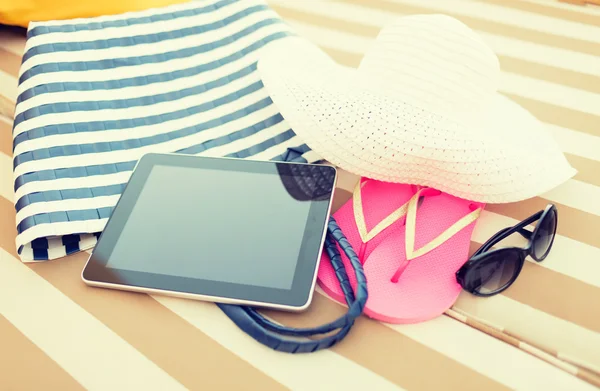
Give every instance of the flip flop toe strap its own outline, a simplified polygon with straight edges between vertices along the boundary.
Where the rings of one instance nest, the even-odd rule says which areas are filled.
[[[418,249],[415,249],[416,223],[416,216],[419,199],[423,196],[423,192],[429,189],[420,189],[409,202],[406,220],[405,239],[405,243],[406,259],[410,261],[426,254],[444,243],[470,224],[474,222],[479,218],[482,208],[477,208],[473,210],[468,214],[464,216],[432,240]]]
[[[359,234],[363,243],[367,243],[388,227],[407,214],[408,202],[398,208],[382,220],[374,227],[370,231],[367,229],[362,200],[362,189],[368,181],[361,180],[355,188],[353,194],[353,206],[355,221]]]

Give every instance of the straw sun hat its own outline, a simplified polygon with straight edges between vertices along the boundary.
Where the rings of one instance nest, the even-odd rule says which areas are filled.
[[[420,15],[400,18],[382,30],[356,70],[338,65],[320,49],[303,38],[293,38],[270,44],[261,55],[258,66],[264,85],[283,116],[309,147],[326,160],[354,174],[384,181],[429,186],[462,198],[480,202],[501,203],[518,201],[544,193],[572,177],[576,171],[570,166],[556,143],[538,120],[523,108],[497,92],[500,70],[497,57],[471,29],[453,18],[440,15]]]

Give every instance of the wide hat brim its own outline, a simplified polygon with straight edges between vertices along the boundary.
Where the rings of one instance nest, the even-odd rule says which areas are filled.
[[[569,179],[576,173],[542,123],[520,106],[499,93],[495,93],[490,98],[484,113],[474,113],[475,120],[467,119],[463,121],[430,109],[427,105],[412,99],[409,95],[404,99],[401,92],[390,95],[373,84],[373,75],[339,65],[313,44],[301,38],[273,44],[264,50],[258,62],[258,69],[266,89],[283,116],[298,136],[312,149],[324,159],[354,174],[383,181],[429,186],[461,198],[488,203],[515,202],[545,193]]]

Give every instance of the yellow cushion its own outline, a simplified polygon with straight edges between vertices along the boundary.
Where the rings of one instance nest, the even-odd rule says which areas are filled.
[[[40,21],[57,20],[117,14],[132,11],[136,11],[185,2],[189,0],[94,0],[90,1],[86,0],[0,0],[0,24],[14,25],[18,26],[27,27],[29,22],[34,21]]]

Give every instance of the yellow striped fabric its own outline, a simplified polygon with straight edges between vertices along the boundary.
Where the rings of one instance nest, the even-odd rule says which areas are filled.
[[[356,67],[381,27],[399,15],[422,13],[448,13],[476,30],[498,55],[503,69],[500,91],[544,121],[578,172],[574,179],[542,196],[514,204],[488,205],[481,215],[472,238],[473,248],[497,231],[543,208],[550,201],[559,208],[558,235],[551,255],[541,264],[527,262],[518,281],[503,294],[485,300],[463,293],[451,311],[435,320],[416,325],[387,325],[364,318],[359,319],[349,337],[333,349],[312,355],[294,356],[269,351],[241,332],[213,304],[91,288],[82,283],[79,275],[88,254],[80,252],[58,262],[23,264],[18,259],[15,247],[15,211],[13,202],[11,130],[19,65],[26,38],[19,31],[0,29],[0,256],[0,389],[162,389],[258,389],[262,390],[369,389],[377,390],[418,389],[504,390],[509,389],[594,390],[600,383],[600,7],[571,5],[553,0],[454,0],[434,1],[406,0],[270,0],[271,6],[295,29],[326,50],[337,62]],[[323,323],[345,311],[319,291],[307,313],[299,314],[267,312],[269,316],[284,324],[298,326]],[[334,205],[340,207],[350,196],[358,178],[343,172]]]

